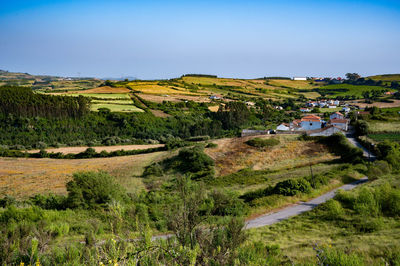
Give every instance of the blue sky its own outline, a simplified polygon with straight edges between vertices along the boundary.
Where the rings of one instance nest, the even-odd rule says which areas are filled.
[[[387,73],[400,73],[400,1],[319,1],[287,0],[259,1],[255,0],[241,1],[234,0],[228,1],[100,1],[8,1],[0,0],[0,69],[37,74],[48,74],[66,76],[79,76],[112,77],[131,76],[143,79],[170,78],[187,73],[216,74],[220,76],[247,78],[267,76],[342,76],[348,72],[357,72],[363,75]]]

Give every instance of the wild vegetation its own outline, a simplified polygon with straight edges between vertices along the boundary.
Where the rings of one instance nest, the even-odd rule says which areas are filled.
[[[134,264],[193,265],[290,265],[297,264],[338,265],[367,265],[383,263],[394,266],[400,263],[400,244],[397,238],[400,196],[399,192],[400,146],[395,140],[395,125],[399,120],[398,109],[367,108],[368,114],[351,113],[352,124],[360,141],[375,153],[377,160],[369,163],[360,149],[352,147],[342,134],[325,137],[312,137],[293,135],[273,135],[237,138],[243,128],[268,129],[301,117],[299,110],[305,103],[308,95],[346,99],[362,97],[366,101],[390,100],[392,96],[382,96],[382,91],[395,90],[396,85],[374,79],[364,79],[350,72],[344,84],[330,84],[332,80],[322,82],[290,80],[286,78],[229,79],[208,75],[189,74],[176,79],[155,81],[105,81],[101,84],[94,82],[88,87],[61,90],[50,86],[61,80],[35,81],[34,91],[27,87],[1,87],[0,142],[0,160],[0,228],[0,264],[83,265],[130,265]],[[245,220],[302,201],[306,201],[368,175],[370,182],[354,191],[338,193],[335,198],[307,213],[273,225],[248,231],[244,230]],[[131,144],[161,144],[150,149],[101,151],[91,147]],[[49,147],[88,146],[84,151],[72,154],[45,152]],[[24,152],[35,147],[39,152]],[[126,113],[122,106],[133,108]],[[143,112],[131,112],[135,107]]]

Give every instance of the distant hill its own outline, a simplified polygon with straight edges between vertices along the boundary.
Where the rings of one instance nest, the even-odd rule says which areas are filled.
[[[31,87],[35,90],[39,89],[46,90],[58,90],[69,89],[67,90],[75,89],[77,90],[94,88],[98,86],[104,82],[99,79],[94,78],[80,77],[63,77],[47,75],[32,75],[28,73],[11,72],[3,70],[0,70],[0,86],[6,85],[9,86],[18,86]]]
[[[400,74],[383,74],[381,75],[377,75],[366,77],[375,80],[380,80],[388,82],[395,81],[400,81]]]

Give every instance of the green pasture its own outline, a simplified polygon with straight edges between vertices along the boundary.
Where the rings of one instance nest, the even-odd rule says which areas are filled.
[[[390,121],[391,122],[384,121],[386,122],[380,121],[370,121],[369,124],[371,133],[386,132],[400,132],[400,122]]]
[[[96,103],[91,105],[91,110],[93,111],[97,111],[101,108],[106,108],[110,109],[111,112],[144,112],[143,110],[133,105],[128,105],[109,103],[104,103],[96,104]]]
[[[317,91],[321,93],[322,94],[326,94],[326,96],[355,96],[359,98],[363,98],[362,97],[363,92],[367,91],[380,90],[386,90],[388,89],[380,86],[367,86],[363,85],[341,84],[334,84],[332,85],[328,85],[315,89],[315,91]]]

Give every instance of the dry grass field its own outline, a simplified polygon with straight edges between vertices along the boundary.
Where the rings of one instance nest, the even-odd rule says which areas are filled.
[[[277,170],[294,168],[331,160],[337,158],[329,153],[324,145],[318,144],[312,141],[301,141],[297,140],[297,135],[278,135],[274,136],[264,136],[261,138],[270,138],[272,137],[280,139],[280,144],[272,148],[262,149],[254,148],[244,143],[253,137],[225,139],[217,140],[213,142],[218,144],[218,148],[206,149],[207,154],[215,160],[216,170],[218,176],[222,176],[236,172],[244,168],[250,168],[254,170],[265,170],[263,169]]]
[[[127,88],[121,87],[113,88],[115,87],[103,86],[101,87],[99,87],[91,89],[79,91],[72,92],[75,93],[80,93],[84,94],[89,93],[128,93],[131,91]]]
[[[141,178],[136,178],[142,174],[144,167],[153,162],[161,160],[171,154],[168,152],[157,152],[153,153],[107,158],[81,159],[71,160],[42,158],[40,159],[26,158],[0,158],[0,195],[10,195],[20,199],[25,198],[37,194],[66,194],[65,184],[70,180],[73,173],[79,171],[92,171],[103,170],[109,172],[115,176],[119,182],[129,191],[135,191],[144,187]]]
[[[138,91],[147,94],[178,94],[191,95],[195,95],[197,94],[191,92],[184,88],[178,87],[167,86],[163,86],[156,84],[159,82],[133,82],[126,84],[135,91]]]
[[[153,148],[162,147],[165,145],[163,144],[149,144],[147,145],[128,145],[106,146],[102,146],[90,147],[92,148],[97,152],[105,151],[110,152],[118,150],[139,150]],[[45,150],[50,153],[52,152],[56,153],[60,152],[64,154],[70,154],[68,153],[76,154],[84,151],[89,147],[83,146],[79,146],[81,147],[69,147],[53,148],[49,148]],[[40,151],[41,150],[29,150],[28,153],[36,153]]]
[[[295,80],[275,79],[271,79],[267,81],[269,82],[268,83],[273,86],[283,86],[292,88],[297,89],[310,89],[315,88],[319,86],[318,84],[310,84],[310,81]]]
[[[211,101],[208,96],[202,96],[182,95],[173,94],[171,95],[167,94],[165,95],[161,95],[147,94],[141,93],[137,95],[145,100],[153,102],[160,103],[164,101],[177,102],[185,101],[206,102],[211,102]]]
[[[375,106],[379,108],[387,108],[400,107],[400,100],[397,100],[391,99],[392,103],[384,102],[375,102],[371,104],[366,103],[361,100],[350,103],[357,106],[360,108],[371,107]]]

